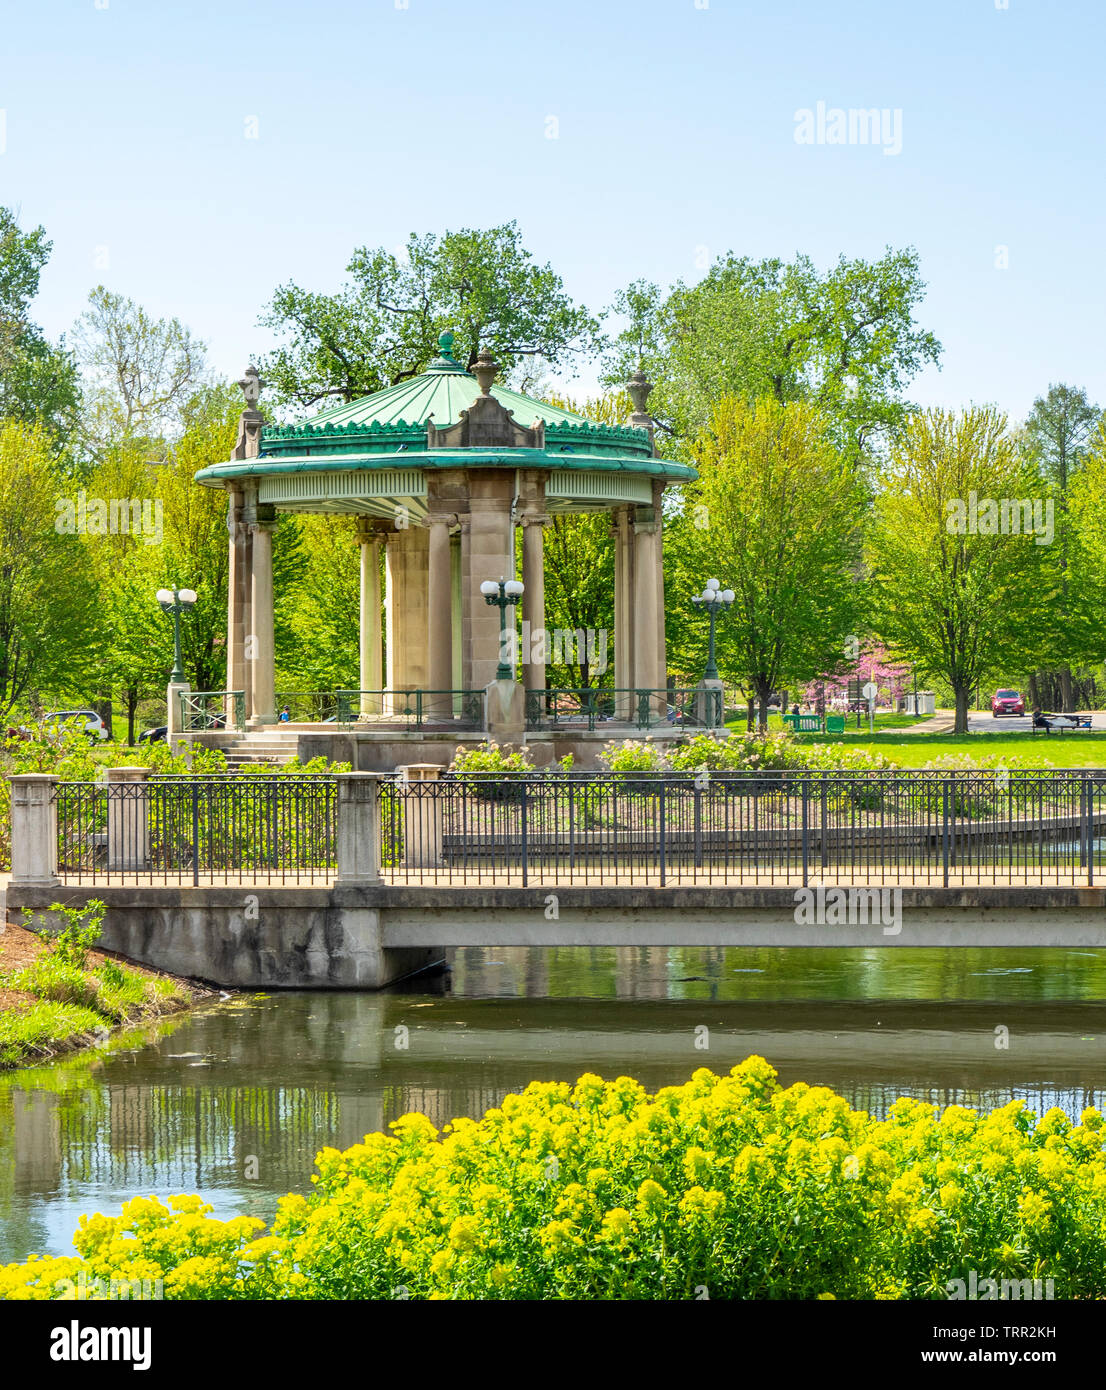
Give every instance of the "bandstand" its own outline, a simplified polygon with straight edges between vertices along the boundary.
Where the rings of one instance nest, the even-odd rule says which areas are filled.
[[[412,692],[418,692],[420,733],[432,739],[468,724],[497,736],[522,731],[524,705],[532,712],[546,687],[547,641],[534,639],[545,632],[543,529],[557,513],[608,512],[614,549],[614,685],[626,720],[647,701],[663,712],[666,680],[661,497],[667,485],[695,478],[693,469],[658,458],[646,404],[650,386],[640,371],[627,383],[634,409],[624,426],[606,426],[495,384],[496,365],[483,353],[469,371],[452,356],[452,334],[441,334],[438,355],[423,372],[361,400],[332,407],[299,425],[269,425],[258,408],[260,381],[253,367],[239,384],[247,397],[233,458],[201,469],[196,482],[227,491],[229,541],[227,691],[242,692],[246,728],[261,732],[278,719],[274,681],[272,532],[280,511],[356,515],[360,548],[360,691],[347,693],[344,724],[361,734],[387,737],[400,701],[409,715]],[[521,577],[521,682],[516,696],[501,679],[500,613],[480,585]],[[521,576],[516,576],[516,527],[522,527]]]

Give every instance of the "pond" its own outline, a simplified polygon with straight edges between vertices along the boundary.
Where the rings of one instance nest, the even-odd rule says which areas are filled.
[[[683,1082],[701,1065],[722,1073],[753,1052],[767,1057],[787,1085],[797,1080],[834,1087],[857,1106],[880,1115],[900,1095],[988,1108],[1021,1096],[1037,1111],[1058,1105],[1074,1118],[1088,1104],[1106,1108],[1106,952],[1070,950],[529,949],[457,950],[451,977],[423,981],[404,994],[302,993],[241,996],[48,1066],[0,1074],[0,1262],[69,1251],[80,1213],[115,1210],[128,1196],[199,1191],[222,1217],[246,1211],[269,1219],[281,1194],[309,1188],[314,1153],[324,1146],[346,1147],[409,1110],[422,1110],[440,1127],[457,1114],[475,1117],[532,1079],[573,1081],[584,1071],[637,1077],[650,1088]]]

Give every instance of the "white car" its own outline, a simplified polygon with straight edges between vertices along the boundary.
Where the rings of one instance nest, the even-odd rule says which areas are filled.
[[[107,740],[110,736],[110,732],[101,717],[93,711],[85,709],[56,711],[46,714],[41,721],[45,729],[66,726],[84,734],[94,740]]]

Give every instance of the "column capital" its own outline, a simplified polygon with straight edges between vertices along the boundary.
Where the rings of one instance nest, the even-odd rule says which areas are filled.
[[[532,526],[543,527],[550,525],[553,519],[550,514],[538,512],[524,512],[519,518],[519,522],[524,528]]]

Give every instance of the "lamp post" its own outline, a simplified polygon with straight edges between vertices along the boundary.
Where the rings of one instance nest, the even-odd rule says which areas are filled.
[[[707,666],[704,673],[704,679],[717,681],[719,677],[715,654],[715,628],[717,616],[723,608],[727,608],[734,602],[735,594],[733,590],[721,590],[718,579],[708,579],[701,595],[693,596],[691,600],[692,604],[705,606],[710,618]]]
[[[175,584],[172,590],[158,589],[156,596],[157,600],[163,611],[172,615],[174,642],[174,665],[170,679],[172,684],[179,684],[184,681],[180,634],[180,615],[194,605],[197,599],[195,591],[188,589],[178,589]]]
[[[515,580],[505,581],[501,578],[497,581],[487,580],[480,585],[480,590],[489,606],[497,606],[500,610],[500,657],[496,673],[496,680],[514,680],[515,676],[513,663],[509,664],[504,659],[506,651],[507,620],[506,616],[507,608],[517,604],[523,595],[524,587],[520,581]]]

